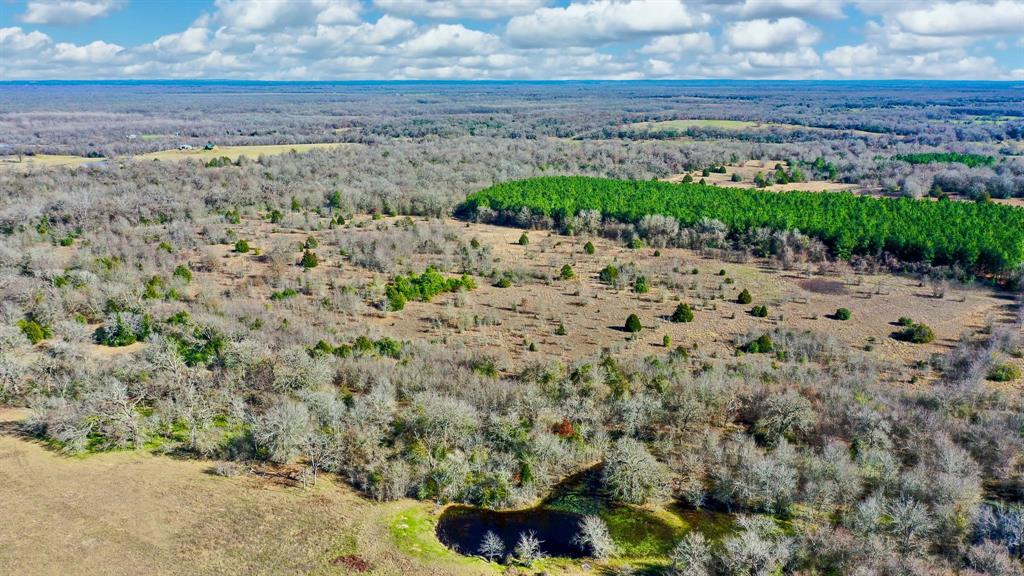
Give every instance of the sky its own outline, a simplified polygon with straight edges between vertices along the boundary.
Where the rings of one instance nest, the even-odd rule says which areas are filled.
[[[947,79],[1024,80],[1024,0],[467,0],[0,0],[0,80],[71,79],[250,79],[254,80],[573,79]]]

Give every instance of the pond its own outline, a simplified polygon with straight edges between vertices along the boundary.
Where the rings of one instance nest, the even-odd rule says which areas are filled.
[[[466,555],[478,555],[481,543],[488,531],[494,532],[503,542],[507,553],[512,553],[522,533],[532,531],[542,543],[540,547],[546,555],[567,558],[588,557],[588,551],[572,542],[585,515],[597,515],[604,520],[623,558],[643,559],[662,558],[668,555],[680,538],[690,530],[698,530],[711,539],[718,539],[733,529],[734,521],[731,515],[717,512],[693,510],[674,505],[658,510],[637,508],[614,503],[601,486],[599,466],[571,476],[553,488],[549,497],[535,507],[523,510],[499,511],[469,506],[452,506],[443,513],[437,525],[437,538],[449,548]]]
[[[489,531],[494,532],[503,542],[508,553],[512,552],[522,533],[532,531],[541,542],[540,546],[544,553],[551,556],[577,558],[586,556],[586,551],[573,542],[582,516],[574,513],[540,507],[524,510],[501,512],[465,506],[454,506],[446,510],[439,519],[437,530],[438,537],[446,546],[462,554],[477,555],[485,535]]]

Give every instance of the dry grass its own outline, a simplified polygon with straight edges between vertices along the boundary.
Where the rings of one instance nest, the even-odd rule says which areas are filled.
[[[106,159],[100,158],[89,158],[81,156],[65,155],[36,154],[32,156],[4,156],[0,157],[0,170],[29,170],[35,168],[75,167],[94,163],[102,162]]]
[[[331,280],[337,285],[361,285],[372,281],[387,282],[388,275],[363,269],[343,259],[330,240],[332,233],[281,230],[264,222],[247,220],[235,229],[255,246],[267,247],[287,241],[296,246],[311,234],[319,238],[320,267],[306,272],[295,264],[284,269],[285,285],[294,285],[300,278],[314,289],[311,295],[300,295],[285,303],[270,303],[270,265],[255,256],[234,254],[227,245],[212,248],[223,265],[215,272],[197,272],[197,281],[232,290],[233,298],[250,298],[271,308],[288,306],[325,338],[368,331],[401,339],[462,346],[493,355],[509,367],[520,366],[524,360],[547,358],[569,361],[595,355],[607,349],[626,355],[641,356],[664,353],[662,337],[669,334],[673,346],[697,344],[704,353],[726,358],[733,353],[735,337],[780,326],[830,334],[852,350],[870,346],[881,359],[909,364],[952,347],[965,331],[979,332],[988,322],[1001,322],[1012,315],[1012,296],[976,287],[948,287],[943,298],[933,297],[931,288],[913,279],[886,274],[856,274],[848,270],[818,274],[818,265],[804,264],[790,270],[775,269],[762,260],[731,264],[690,250],[672,248],[632,250],[605,238],[571,238],[544,231],[531,231],[529,247],[517,244],[521,229],[448,221],[449,228],[468,243],[473,237],[492,248],[497,270],[518,270],[523,278],[508,289],[496,287],[492,278],[477,278],[478,288],[464,296],[440,295],[431,302],[409,302],[404,310],[385,314],[371,310],[355,316],[329,312],[319,307],[320,292]],[[646,294],[614,289],[599,282],[598,272],[609,263],[634,263],[652,282],[652,291]],[[902,315],[932,325],[938,339],[930,345],[915,345],[892,340],[893,324]],[[754,318],[734,299],[743,288],[754,295],[754,304],[768,305],[769,318]],[[695,322],[677,325],[666,320],[678,302],[688,302],[695,310]],[[628,314],[637,313],[646,329],[634,337],[620,330]],[[370,234],[377,225],[391,226],[397,219],[384,219],[364,228],[345,228],[346,235]],[[431,260],[426,256],[409,256],[401,269],[422,270]],[[843,284],[845,290],[807,290],[808,280]],[[572,264],[577,278],[567,281],[555,279],[563,265]],[[829,318],[840,307],[852,310],[854,319],[844,322]],[[597,248],[595,255],[584,254],[583,245],[590,239]],[[561,321],[568,334],[555,334]],[[370,222],[364,215],[353,222]]]
[[[785,161],[775,160],[750,160],[739,166],[726,165],[726,173],[711,173],[704,178],[699,171],[677,174],[663,179],[670,182],[681,182],[686,175],[690,175],[696,183],[703,177],[707,184],[723,187],[750,188],[754,187],[754,179],[757,173],[763,173],[766,177],[775,170],[776,163],[785,165]],[[816,180],[817,181],[797,182],[785,184],[775,184],[762,189],[770,191],[799,191],[818,192],[851,191],[858,189],[858,185],[835,182]],[[735,172],[741,175],[742,181],[733,183],[732,176]]]
[[[342,143],[308,143],[302,144],[231,146],[218,146],[211,150],[205,150],[201,146],[191,150],[182,150],[174,149],[142,154],[132,157],[136,160],[176,160],[193,159],[205,161],[216,158],[225,157],[235,160],[240,157],[244,156],[254,159],[262,155],[278,155],[293,152],[306,152],[321,149],[330,149],[350,145]]]
[[[191,159],[205,161],[226,156],[233,161],[243,156],[254,159],[264,155],[278,155],[293,152],[301,153],[321,149],[330,149],[352,145],[344,143],[307,143],[303,144],[233,146],[218,146],[211,150],[205,150],[201,146],[191,150],[172,149],[136,155],[131,159],[143,161],[150,160],[173,161]],[[31,156],[0,156],[0,170],[29,170],[35,168],[76,167],[107,161],[103,158],[88,158],[83,156],[38,154]]]
[[[429,558],[403,553],[391,534],[389,524],[397,514],[411,512],[426,519],[424,539],[434,538],[432,505],[407,500],[386,504],[370,503],[324,475],[316,486],[307,489],[256,476],[228,478],[210,475],[211,462],[158,456],[142,452],[112,452],[80,458],[66,458],[16,434],[14,422],[24,416],[24,412],[0,408],[0,500],[3,504],[0,528],[0,573],[42,575],[205,574],[346,574],[354,555],[368,564],[370,574],[493,574],[488,565],[447,552]]]

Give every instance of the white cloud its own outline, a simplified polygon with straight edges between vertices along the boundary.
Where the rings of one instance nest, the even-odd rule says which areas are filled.
[[[795,46],[807,46],[815,43],[820,39],[821,35],[817,29],[798,18],[788,17],[775,20],[760,19],[733,23],[725,26],[723,36],[731,49],[743,51],[748,50],[770,51]]]
[[[541,8],[531,14],[513,17],[508,23],[505,36],[512,44],[529,47],[566,45],[571,46],[585,46],[688,31],[708,23],[711,19],[706,13],[694,12],[680,0],[632,0],[625,2],[614,0],[598,0],[583,4],[574,2],[563,8]]]
[[[468,29],[460,24],[443,24],[431,28],[422,34],[402,44],[399,48],[404,53],[416,56],[447,56],[486,53],[493,50],[498,43],[499,39],[493,35],[475,30]]]
[[[217,10],[216,19],[223,24],[243,30],[256,31],[278,30],[293,26],[300,26],[316,24],[359,24],[359,13],[361,5],[355,0],[214,0]]]
[[[886,48],[895,52],[923,52],[961,47],[965,47],[976,40],[968,36],[928,36],[907,32],[894,23],[888,22],[883,25],[873,22],[868,22],[866,26],[866,34],[872,45]]]
[[[874,46],[864,45],[838,47],[824,54],[824,61],[835,69],[840,76],[849,78],[970,79],[992,79],[1008,76],[999,71],[993,58],[986,56],[980,57],[968,56],[962,50],[956,49],[931,52],[922,54],[891,54]]]
[[[1014,26],[1024,0],[929,0],[932,12],[920,4],[893,4],[867,0],[819,3],[806,0],[423,0],[375,0],[376,21],[362,21],[371,0],[214,0],[214,9],[200,14],[188,27],[133,46],[121,47],[103,36],[83,45],[57,41],[41,31],[22,27],[0,28],[0,78],[215,77],[219,78],[296,79],[451,78],[608,79],[696,77],[795,78],[1019,78],[1024,40]],[[855,38],[821,55],[814,49],[824,36],[808,18],[842,18],[846,7],[856,3],[869,20],[846,25]],[[112,5],[126,0],[48,0],[45,5]],[[467,19],[501,19],[485,28],[468,24]],[[42,5],[44,0],[28,0],[29,5]],[[620,43],[604,52],[602,45]]]
[[[209,50],[209,29],[200,27],[191,27],[182,32],[163,36],[152,43],[153,47],[161,51],[176,54],[195,54],[205,52]]]
[[[775,18],[787,16],[803,16],[835,19],[844,18],[842,2],[831,0],[745,0],[743,4],[738,11],[739,16],[745,19],[768,17]]]
[[[49,36],[39,31],[33,31],[26,33],[19,27],[8,27],[6,28],[0,28],[0,53],[8,54],[15,52],[25,52],[38,50],[52,42]]]
[[[119,0],[31,0],[27,3],[25,13],[20,16],[21,21],[30,24],[55,25],[75,25],[106,16],[122,6],[123,2]]]
[[[1021,34],[1024,29],[1024,2],[1013,0],[1000,0],[994,3],[962,2],[951,3],[942,2],[925,7],[905,10],[897,12],[892,19],[907,31],[916,34],[935,36],[982,35],[989,34]]]
[[[710,52],[713,48],[713,40],[708,32],[694,32],[685,34],[661,36],[654,39],[641,48],[640,53],[677,57],[686,53],[701,52]]]
[[[122,51],[123,47],[97,40],[89,44],[79,46],[71,43],[58,43],[54,48],[53,60],[60,61],[83,63],[105,63]]]
[[[487,20],[528,13],[546,4],[545,0],[374,0],[374,5],[378,8],[389,13],[410,16],[416,16],[437,19],[459,19],[466,18],[470,19]]]

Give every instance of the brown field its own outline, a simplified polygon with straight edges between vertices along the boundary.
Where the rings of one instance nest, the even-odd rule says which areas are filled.
[[[254,159],[262,155],[277,155],[293,152],[305,152],[321,149],[331,149],[352,144],[338,143],[307,143],[301,144],[230,146],[218,146],[211,150],[205,150],[201,145],[191,150],[171,149],[137,155],[129,158],[133,160],[146,161],[154,160],[173,161],[191,159],[205,161],[226,156],[233,161],[243,156]],[[35,168],[74,167],[104,162],[106,158],[89,158],[81,156],[67,155],[36,154],[32,156],[0,156],[0,170],[29,170]]]
[[[321,266],[308,271],[291,265],[275,279],[270,264],[254,254],[237,254],[226,244],[207,248],[220,264],[216,272],[197,272],[195,285],[209,297],[217,291],[272,309],[285,306],[311,319],[311,331],[336,344],[361,333],[475,349],[497,358],[502,369],[512,371],[526,361],[547,358],[569,362],[608,351],[635,357],[666,353],[661,338],[669,334],[673,346],[697,346],[706,355],[726,359],[734,354],[736,338],[781,327],[827,333],[848,349],[872,348],[870,354],[901,364],[924,360],[932,354],[950,350],[964,333],[972,333],[1012,317],[1013,295],[979,287],[948,285],[942,298],[934,296],[932,287],[914,279],[887,274],[857,274],[843,265],[824,267],[805,263],[786,271],[761,260],[736,263],[682,248],[643,248],[635,251],[606,238],[568,237],[545,231],[531,231],[529,247],[517,244],[522,229],[445,220],[446,231],[467,243],[474,238],[491,247],[496,271],[517,271],[522,279],[508,288],[498,288],[490,278],[477,277],[478,289],[464,294],[441,294],[429,302],[410,301],[401,312],[384,312],[368,306],[347,313],[326,311],[318,304],[330,283],[358,288],[387,282],[391,275],[360,268],[342,257],[334,238],[344,236],[384,238],[401,218],[374,220],[362,215],[337,230],[308,231],[284,228],[251,218],[234,227],[238,236],[263,249],[291,241],[296,247],[310,235],[318,237]],[[650,293],[636,294],[628,287],[617,290],[598,281],[599,270],[609,264],[634,263],[651,284]],[[937,341],[925,346],[893,340],[894,322],[903,315],[927,323],[936,331]],[[420,271],[437,259],[429,255],[398,255],[402,262],[395,272]],[[755,303],[769,306],[768,318],[755,318],[748,314],[749,306],[734,302],[742,289],[751,291]],[[678,302],[687,302],[696,310],[694,323],[673,324],[668,319]],[[308,291],[284,302],[271,302],[270,293],[301,281]],[[639,315],[646,329],[634,337],[620,329],[631,312]],[[572,264],[577,278],[568,281],[557,279],[562,265]],[[854,318],[845,322],[829,318],[840,307],[850,308]],[[595,255],[584,254],[583,245],[590,239],[597,246]],[[829,283],[833,289],[815,289],[815,282]],[[568,334],[555,334],[560,322]],[[428,219],[416,219],[417,225],[427,225]]]
[[[89,158],[81,156],[67,155],[36,154],[32,156],[0,156],[0,170],[29,170],[35,168],[76,167],[105,161],[105,158]]]
[[[284,471],[276,470],[230,478],[212,475],[213,462],[160,456],[144,452],[114,452],[75,458],[63,456],[17,434],[16,422],[25,416],[24,411],[0,408],[0,500],[3,504],[3,521],[0,525],[0,573],[34,575],[211,574],[351,574],[352,559],[365,561],[371,574],[391,575],[414,574],[496,574],[487,564],[449,552],[433,537],[431,520],[439,512],[433,505],[409,500],[380,504],[367,501],[328,475],[322,475],[316,486],[302,487],[284,477]],[[391,532],[403,517],[422,520],[401,546]],[[435,546],[416,551],[418,538]],[[399,546],[413,547],[407,554]]]
[[[755,175],[760,172],[767,176],[769,172],[774,172],[776,164],[786,165],[784,161],[770,160],[750,160],[739,166],[725,165],[726,173],[710,173],[708,177],[703,177],[700,170],[678,174],[662,179],[669,182],[681,182],[688,173],[697,183],[702,177],[707,184],[724,187],[747,188],[753,188]],[[858,189],[858,185],[827,181],[809,181],[784,184],[776,184],[763,188],[769,191],[801,191],[818,192],[853,191]],[[739,173],[744,180],[734,183],[731,178],[733,173]]]

